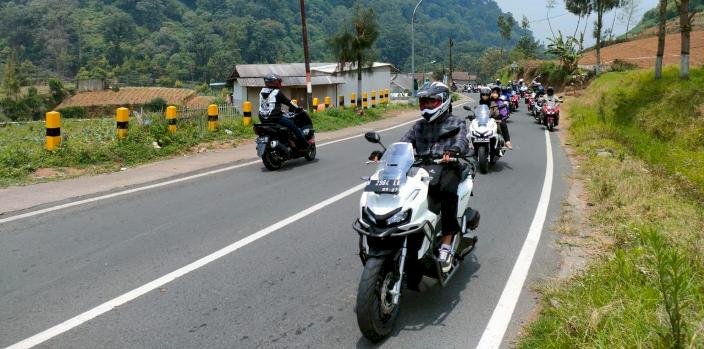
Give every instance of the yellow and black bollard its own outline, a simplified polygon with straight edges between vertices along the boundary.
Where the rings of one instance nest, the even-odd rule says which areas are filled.
[[[356,104],[357,98],[356,93],[351,93],[350,102],[351,106],[353,109],[356,108]]]
[[[340,95],[339,97],[338,95],[338,108],[343,109],[345,108],[345,99],[344,95]]]
[[[116,109],[116,119],[117,135],[118,139],[123,139],[127,137],[128,133],[129,113],[129,109],[124,107]]]
[[[60,113],[55,111],[51,111],[46,113],[46,123],[45,121],[46,128],[46,132],[45,149],[51,151],[55,150],[59,147],[61,142],[60,121]]]
[[[211,132],[217,131],[218,127],[218,106],[215,104],[210,104],[207,109],[208,119],[208,130]],[[251,121],[251,116],[250,119]]]
[[[372,90],[371,95],[371,104],[372,108],[375,108],[376,106],[376,98],[377,92],[376,90]]]
[[[168,106],[165,112],[165,116],[167,121],[168,129],[169,133],[173,134],[176,133],[177,129],[177,108],[174,106]]]
[[[384,93],[385,103],[388,105],[390,103],[389,96],[389,89],[384,89]]]
[[[243,104],[243,126],[247,126],[251,125],[252,121],[252,116],[251,109],[252,111],[252,106],[251,102],[247,101],[246,100]]]
[[[362,97],[362,105],[363,109],[367,109],[368,107],[367,101],[368,97],[368,93],[367,92],[363,92]]]
[[[315,111],[316,111],[318,107],[319,103],[319,100],[316,96],[314,99],[313,97],[312,110]]]
[[[331,98],[328,96],[327,95],[324,99],[325,109],[328,109],[330,106],[331,102]]]

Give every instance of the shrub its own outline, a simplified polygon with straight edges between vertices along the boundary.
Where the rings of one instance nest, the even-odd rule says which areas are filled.
[[[144,105],[145,109],[150,112],[159,112],[163,111],[166,107],[168,102],[164,99],[160,97],[155,97],[157,98],[154,98],[149,102]]]
[[[61,113],[62,118],[87,118],[88,114],[85,108],[81,107],[66,107],[68,108],[63,108],[58,111]]]

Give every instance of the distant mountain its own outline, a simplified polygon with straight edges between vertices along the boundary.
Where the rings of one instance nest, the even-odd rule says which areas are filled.
[[[0,6],[0,60],[13,54],[19,62],[26,61],[25,69],[68,77],[96,77],[117,76],[125,83],[159,82],[167,86],[178,80],[202,81],[225,78],[236,63],[265,63],[302,61],[299,0],[61,0],[4,0]],[[456,70],[468,68],[487,47],[499,47],[501,43],[496,22],[501,10],[493,0],[425,0],[416,13],[416,69],[439,69],[447,61],[448,41],[451,36],[454,41],[453,59]],[[365,6],[372,6],[376,12],[381,34],[376,46],[377,59],[391,63],[403,70],[410,70],[411,34],[410,19],[416,0],[359,0]],[[328,39],[337,33],[352,12],[354,0],[306,0],[311,59],[317,61],[336,61],[328,46]],[[507,47],[513,47],[524,32],[516,26]],[[433,67],[428,63],[434,60],[438,61]]]

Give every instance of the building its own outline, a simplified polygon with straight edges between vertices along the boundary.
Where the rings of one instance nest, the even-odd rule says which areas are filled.
[[[252,114],[258,114],[259,93],[264,85],[264,77],[270,73],[274,73],[282,77],[283,83],[282,91],[287,97],[298,100],[301,106],[305,105],[306,90],[305,67],[304,63],[289,63],[285,64],[249,64],[237,65],[235,69],[230,75],[228,82],[233,88],[232,97],[233,103],[237,106],[241,106],[244,101],[252,101]],[[337,106],[338,102],[338,96],[344,96],[344,103],[349,106],[352,93],[356,93],[357,85],[357,76],[356,65],[348,64],[341,68],[337,63],[310,63],[312,90],[313,98],[319,98],[319,103],[323,103],[326,96],[331,98],[331,104]],[[390,88],[392,64],[376,62],[369,68],[363,70],[362,87],[363,92],[377,91]]]

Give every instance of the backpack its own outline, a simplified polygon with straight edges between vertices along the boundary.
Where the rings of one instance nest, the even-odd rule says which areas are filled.
[[[259,112],[259,116],[264,119],[268,119],[276,109],[277,101],[278,89],[270,89],[266,88],[261,91],[260,95]]]

